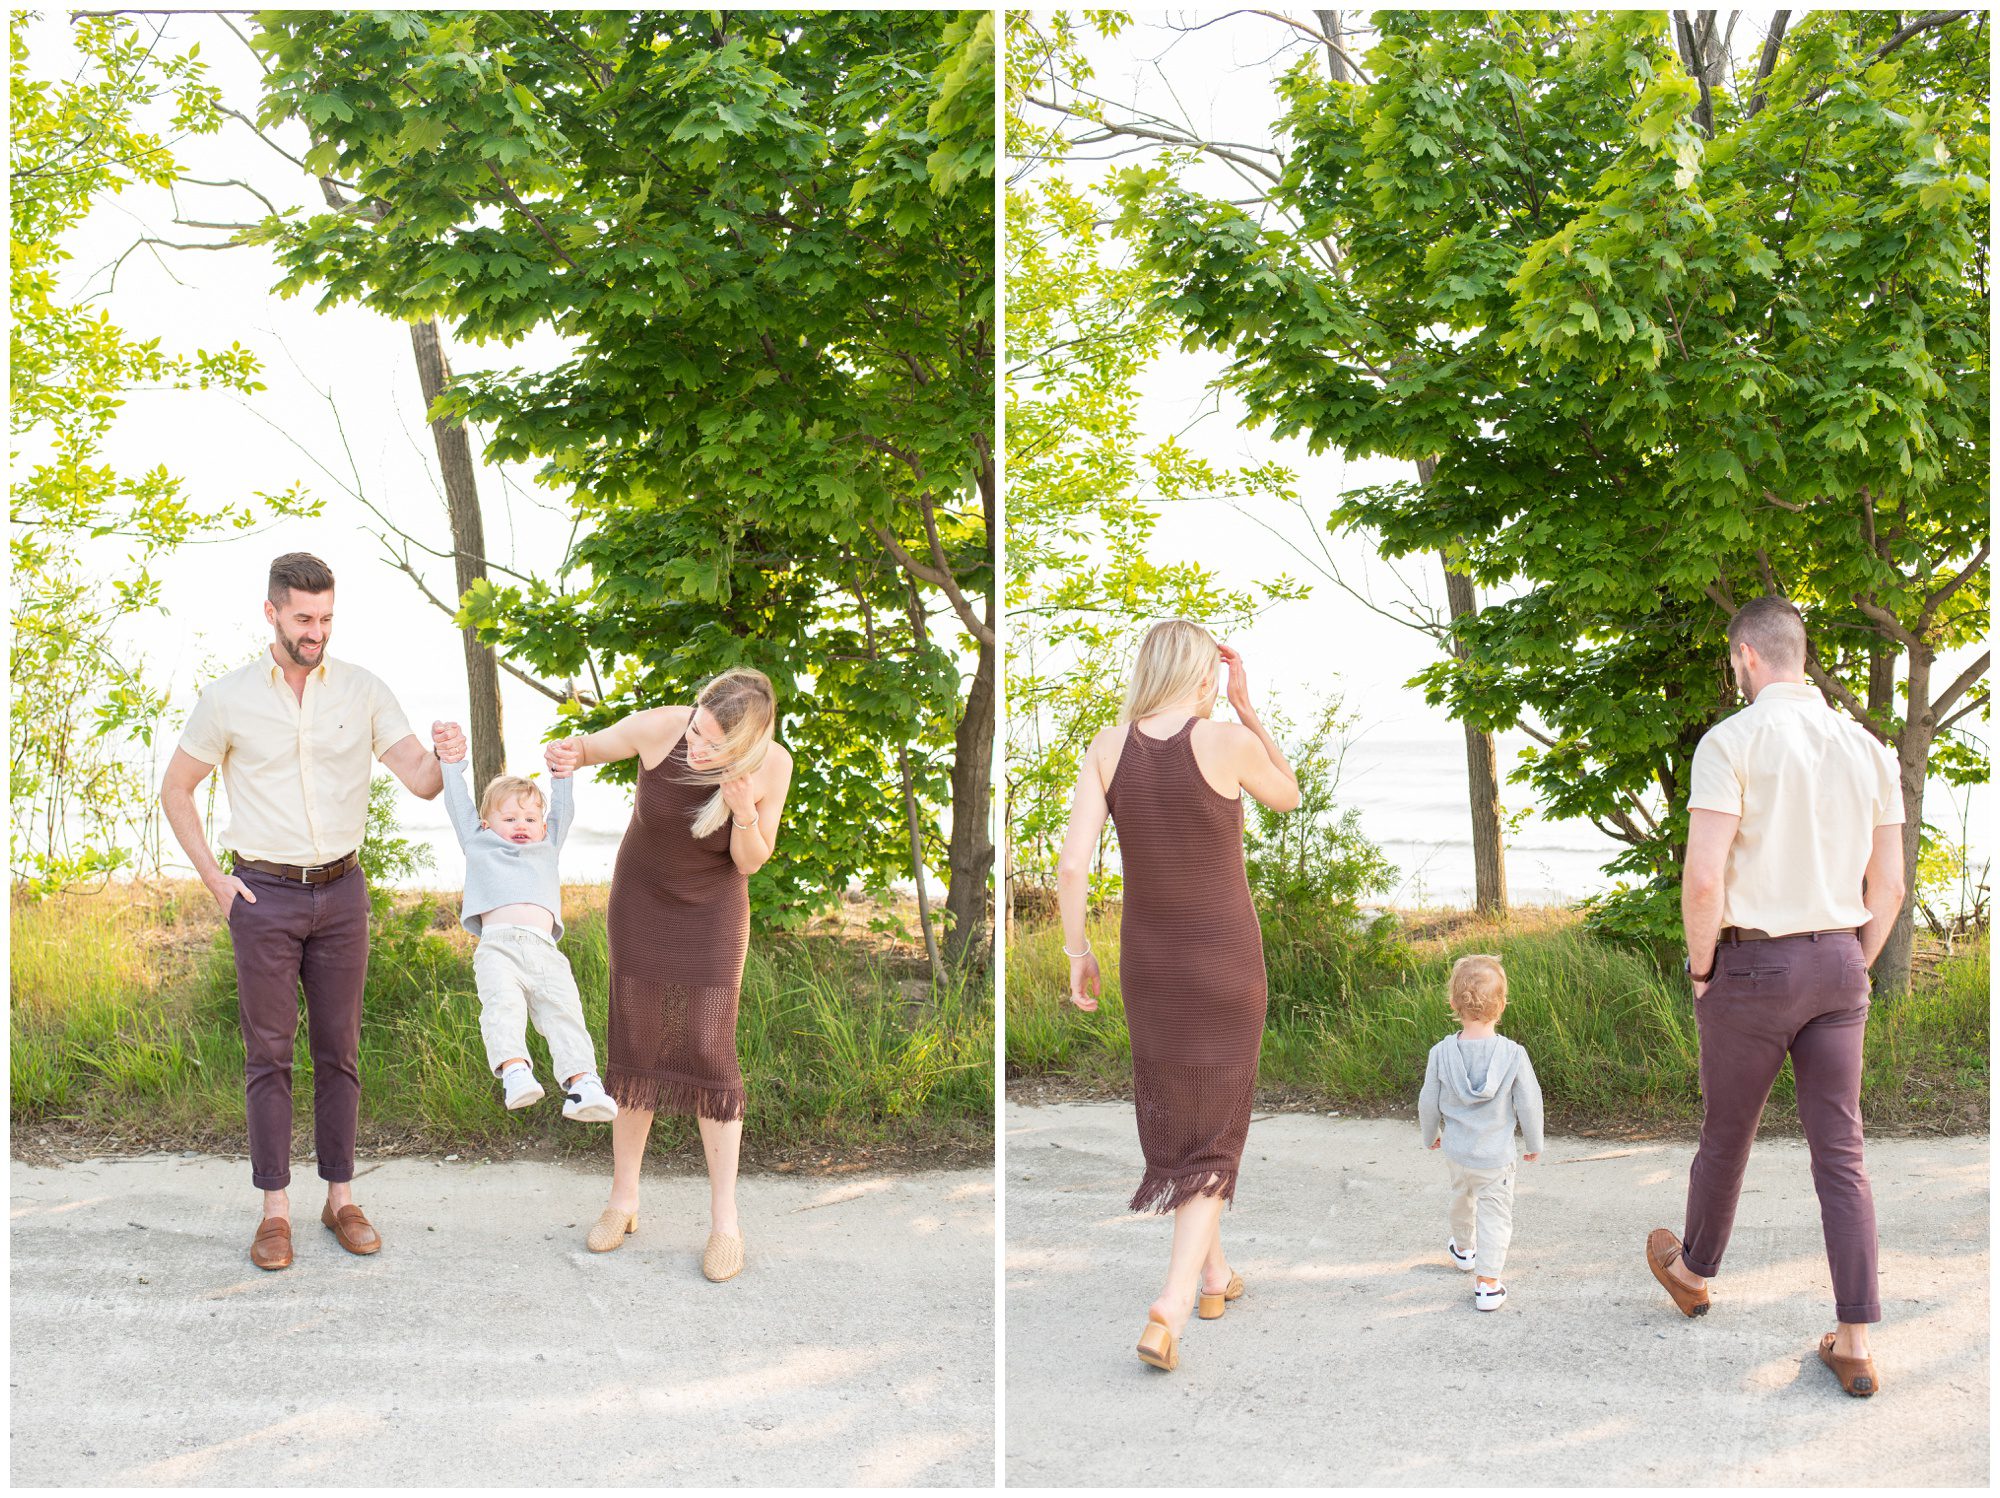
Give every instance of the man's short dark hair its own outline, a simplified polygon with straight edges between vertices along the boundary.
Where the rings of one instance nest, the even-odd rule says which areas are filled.
[[[335,587],[332,571],[323,561],[309,553],[293,552],[278,557],[270,564],[267,597],[274,606],[283,606],[292,591],[314,594],[329,592]]]
[[[1807,645],[1805,626],[1799,610],[1788,600],[1778,595],[1764,595],[1747,601],[1733,615],[1728,627],[1728,640],[1732,649],[1741,644],[1748,644],[1767,662],[1780,669],[1799,669],[1805,664]]]

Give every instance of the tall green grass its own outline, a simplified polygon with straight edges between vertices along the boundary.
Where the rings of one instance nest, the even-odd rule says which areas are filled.
[[[1566,912],[1531,911],[1503,924],[1463,918],[1407,942],[1400,959],[1379,967],[1345,955],[1330,934],[1266,928],[1270,1005],[1259,1084],[1281,1100],[1369,1109],[1412,1106],[1421,1083],[1428,1049],[1456,1026],[1444,997],[1451,962],[1468,952],[1496,952],[1508,971],[1510,1001],[1501,1028],[1529,1050],[1551,1114],[1566,1127],[1670,1127],[1696,1123],[1700,1116],[1697,1038],[1691,999],[1681,973],[1665,974],[1647,954],[1595,938]],[[1909,1128],[1983,1130],[1987,1112],[1990,946],[1983,938],[1977,946],[1940,962],[1908,995],[1876,1000],[1868,1029],[1863,1102],[1871,1122]],[[1007,1056],[1009,1076],[1058,1078],[1092,1091],[1129,1088],[1130,1044],[1118,982],[1116,916],[1091,922],[1090,938],[1104,972],[1105,990],[1095,1015],[1076,1011],[1065,999],[1068,967],[1058,927],[1018,926],[1008,945]],[[1789,1065],[1773,1090],[1773,1116],[1782,1120],[1794,1102]]]
[[[60,1123],[156,1144],[242,1147],[242,1051],[229,938],[202,890],[176,887],[165,892],[124,889],[15,906],[12,913],[10,1103],[16,1123]],[[995,1017],[984,977],[958,978],[941,993],[908,982],[909,962],[838,935],[755,938],[745,973],[737,1040],[749,1096],[746,1137],[753,1151],[821,1150],[839,1155],[859,1146],[950,1147],[990,1141]],[[361,1037],[363,1136],[420,1149],[499,1148],[534,1142],[580,1151],[607,1149],[605,1131],[563,1122],[553,1102],[514,1114],[503,1110],[480,1043],[470,938],[456,928],[456,902],[403,898],[375,922]],[[564,943],[602,1061],[609,960],[601,886],[567,890]],[[303,1016],[295,1042],[294,1099],[300,1140],[308,1139],[312,1069]],[[666,1148],[695,1139],[692,1120],[661,1118],[654,1139]],[[552,1076],[546,1046],[531,1029],[528,1048],[540,1077]]]

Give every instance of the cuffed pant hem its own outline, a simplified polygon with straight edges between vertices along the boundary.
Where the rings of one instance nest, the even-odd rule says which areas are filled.
[[[279,1191],[288,1189],[291,1178],[289,1170],[282,1174],[276,1175],[261,1174],[253,1171],[253,1186],[257,1189],[265,1191]]]
[[[1860,1323],[1871,1324],[1880,1322],[1882,1318],[1880,1303],[1874,1303],[1859,1305],[1845,1305],[1837,1303],[1835,1308],[1837,1321],[1851,1324]]]
[[[352,1162],[344,1165],[319,1164],[317,1168],[318,1177],[328,1183],[348,1183],[353,1180],[355,1172]]]
[[[1719,1273],[1720,1261],[1706,1263],[1695,1259],[1685,1248],[1684,1239],[1681,1261],[1690,1272],[1704,1279],[1713,1278]]]

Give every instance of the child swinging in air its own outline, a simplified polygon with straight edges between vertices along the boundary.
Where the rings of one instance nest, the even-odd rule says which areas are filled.
[[[603,1089],[573,974],[557,943],[562,931],[558,854],[573,821],[573,776],[556,775],[551,799],[533,781],[503,773],[486,785],[476,812],[466,783],[464,739],[455,725],[445,725],[433,734],[444,775],[444,801],[467,861],[461,923],[479,940],[473,963],[481,1011],[480,1026],[489,1064],[501,1081],[508,1110],[527,1108],[545,1096],[527,1057],[526,1026],[530,1017],[547,1042],[565,1097],[562,1114],[573,1121],[598,1122],[616,1118],[617,1104]],[[456,743],[455,757],[446,758],[445,745]]]

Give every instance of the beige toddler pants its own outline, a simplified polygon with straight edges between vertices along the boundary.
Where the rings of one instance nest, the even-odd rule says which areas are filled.
[[[485,926],[472,961],[480,1005],[480,1025],[489,1065],[497,1075],[501,1062],[513,1057],[527,1058],[526,1029],[529,1018],[548,1043],[557,1082],[597,1070],[594,1046],[583,1019],[579,993],[567,959],[550,936],[525,926]]]
[[[1501,1276],[1512,1233],[1512,1215],[1516,1162],[1511,1160],[1499,1168],[1480,1169],[1464,1166],[1447,1159],[1452,1193],[1449,1217],[1452,1236],[1461,1253],[1476,1245],[1475,1275],[1496,1280]]]

